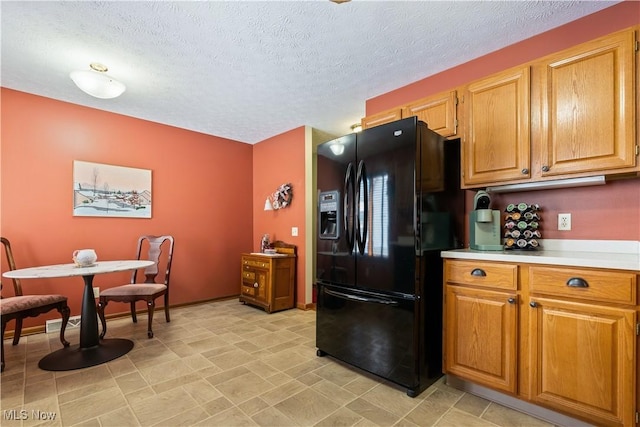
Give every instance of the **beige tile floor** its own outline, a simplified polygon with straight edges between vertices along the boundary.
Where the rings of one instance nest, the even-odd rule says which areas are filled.
[[[439,381],[415,398],[409,398],[402,389],[337,362],[329,357],[318,358],[315,351],[315,312],[294,309],[272,314],[244,305],[235,299],[173,309],[171,323],[166,324],[160,312],[154,319],[154,339],[146,338],[146,316],[139,316],[137,325],[126,318],[110,320],[107,337],[133,338],[135,348],[123,357],[99,366],[67,372],[44,372],[37,367],[39,358],[61,347],[56,333],[24,336],[14,348],[9,339],[5,343],[7,366],[1,377],[1,426],[59,425],[63,426],[433,426],[550,426],[545,422],[455,389]],[[66,338],[74,344],[78,344],[78,329],[70,329]]]

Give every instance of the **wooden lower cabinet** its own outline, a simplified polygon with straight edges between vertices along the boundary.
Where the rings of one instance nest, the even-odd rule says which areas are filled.
[[[517,341],[517,295],[450,285],[446,287],[446,317],[444,321],[446,338],[445,361],[447,372],[496,389],[516,393]]]
[[[295,304],[294,296],[295,268],[295,255],[284,255],[272,256],[256,254],[242,254],[241,263],[241,286],[239,298],[241,302],[261,307],[268,313],[293,308]]]
[[[571,302],[554,299],[533,297],[530,304],[531,372],[531,401],[559,410],[564,410],[593,421],[598,425],[621,425],[630,426],[635,423],[634,385],[635,335],[635,310]]]
[[[503,392],[523,400],[599,426],[636,426],[638,390],[637,390],[639,333],[638,272],[525,264],[516,264],[518,280],[510,290],[508,277],[515,264],[509,263],[445,259],[444,336],[444,371],[459,378]]]

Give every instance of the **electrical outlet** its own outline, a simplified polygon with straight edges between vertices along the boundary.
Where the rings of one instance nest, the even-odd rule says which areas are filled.
[[[93,287],[93,292],[94,298],[98,298],[100,294],[100,288],[98,287]]]
[[[298,227],[292,227],[291,231],[291,235],[295,237],[296,236],[298,236]]]
[[[559,213],[558,216],[558,230],[564,230],[566,231],[571,230],[571,214],[569,213]]]

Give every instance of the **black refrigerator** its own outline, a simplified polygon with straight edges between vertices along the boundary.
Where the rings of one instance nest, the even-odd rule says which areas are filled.
[[[414,397],[442,376],[442,266],[440,251],[462,247],[464,212],[464,196],[460,188],[460,140],[446,140],[428,128],[426,124],[412,117],[344,136],[319,145],[317,153],[318,219],[316,246],[316,280],[317,302],[316,343],[318,356],[329,356],[393,382],[406,389],[408,395]]]

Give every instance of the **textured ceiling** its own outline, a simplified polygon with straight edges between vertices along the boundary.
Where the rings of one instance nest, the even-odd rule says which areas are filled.
[[[345,134],[365,113],[366,100],[610,6],[618,2],[598,1],[355,1],[339,4],[326,1],[173,1],[42,2],[1,1],[1,85],[8,88],[253,144],[304,124],[335,135]],[[77,89],[68,76],[73,69],[88,69],[89,62],[101,62],[109,67],[109,74],[125,83],[128,90],[119,98],[108,100],[95,99]]]

